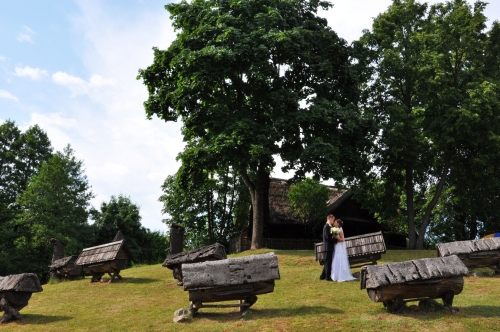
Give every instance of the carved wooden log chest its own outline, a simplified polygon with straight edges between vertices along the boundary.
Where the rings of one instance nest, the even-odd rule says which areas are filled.
[[[456,255],[465,265],[468,269],[472,269],[480,267],[490,267],[495,269],[496,273],[500,273],[500,238],[486,238],[484,239],[452,242],[439,244],[437,246],[437,253],[439,257],[445,257],[451,255]]]
[[[270,293],[274,291],[275,280],[280,278],[277,256],[273,253],[254,255],[237,258],[188,264],[182,264],[182,272],[184,276],[184,290],[189,292],[190,308],[191,313],[196,312],[199,308],[206,307],[215,307],[238,306],[242,312],[246,312],[247,309],[257,301],[257,295],[262,294]],[[238,299],[241,303],[234,305],[204,305],[203,302],[212,302],[229,301]]]
[[[345,238],[347,252],[350,265],[354,265],[368,262],[375,265],[381,258],[382,254],[386,252],[385,242],[381,231],[378,232],[365,234],[357,236]],[[324,265],[325,252],[323,250],[323,242],[315,243],[316,261],[319,261],[320,265]]]
[[[389,312],[397,312],[403,307],[405,302],[427,299],[434,299],[439,298],[443,299],[444,304],[452,311],[452,305],[453,297],[462,291],[464,283],[463,276],[468,274],[468,269],[456,255],[446,257],[431,258],[391,263],[380,265],[369,265],[361,267],[361,289],[367,289],[368,295],[373,302],[383,302]]]
[[[120,271],[128,267],[128,262],[131,258],[131,255],[123,240],[120,240],[98,246],[87,248],[82,250],[75,263],[75,265],[83,267],[83,270],[86,275],[92,275],[91,282],[97,282],[101,280],[102,276],[107,272],[110,276],[112,281],[116,278],[123,279],[120,275]]]
[[[0,277],[0,311],[4,311],[3,315],[0,319],[0,323],[3,323],[21,318],[19,311],[23,308],[28,305],[28,302],[34,292],[39,292],[43,291],[38,278],[36,274],[30,273],[24,273],[22,274],[11,275],[4,277]]]

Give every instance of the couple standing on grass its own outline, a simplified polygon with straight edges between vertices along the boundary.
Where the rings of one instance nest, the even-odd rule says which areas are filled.
[[[324,226],[323,231],[323,250],[325,254],[325,259],[323,271],[320,277],[321,280],[334,281],[341,282],[355,280],[350,271],[350,266],[348,259],[346,245],[344,241],[344,234],[342,228],[343,223],[341,219],[337,219],[331,214],[327,216],[327,222]]]

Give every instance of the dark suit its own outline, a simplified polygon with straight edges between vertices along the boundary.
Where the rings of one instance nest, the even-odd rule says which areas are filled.
[[[331,275],[332,261],[335,245],[339,241],[330,234],[331,226],[326,222],[323,228],[323,250],[325,254],[325,258],[323,271],[319,279],[324,279],[331,280]]]

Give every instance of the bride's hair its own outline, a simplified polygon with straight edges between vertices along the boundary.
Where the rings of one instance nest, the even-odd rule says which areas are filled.
[[[339,227],[341,227],[343,226],[343,221],[340,219],[336,219],[337,223],[338,221]]]

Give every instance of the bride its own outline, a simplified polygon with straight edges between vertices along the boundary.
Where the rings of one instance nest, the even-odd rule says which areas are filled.
[[[340,230],[338,235],[339,241],[335,245],[334,253],[332,261],[331,280],[339,282],[355,280],[357,279],[351,275],[350,266],[348,259],[346,245],[344,241],[344,236],[342,228],[343,221],[339,219],[335,219],[334,223],[334,227],[336,227]]]

